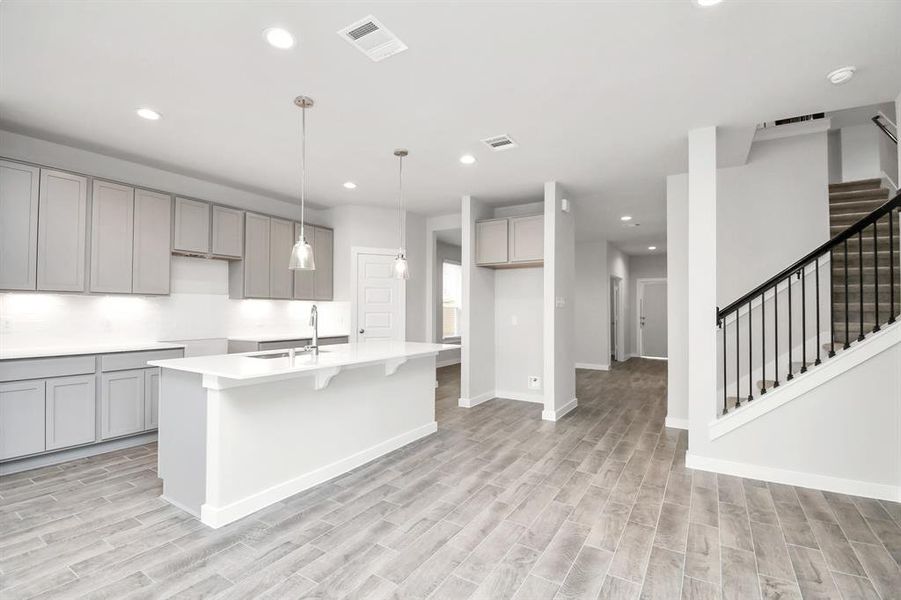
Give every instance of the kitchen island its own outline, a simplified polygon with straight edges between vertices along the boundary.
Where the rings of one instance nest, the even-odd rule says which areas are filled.
[[[161,368],[159,420],[159,475],[163,481],[163,499],[198,517],[210,527],[221,527],[294,494],[342,474],[438,430],[434,410],[435,356],[453,345],[405,342],[369,342],[322,347],[318,356],[300,349],[197,357],[150,362]]]

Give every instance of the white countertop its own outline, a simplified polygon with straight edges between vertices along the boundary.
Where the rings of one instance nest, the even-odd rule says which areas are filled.
[[[269,342],[276,342],[305,339],[312,339],[312,332],[306,332],[306,333],[294,335],[288,334],[254,334],[233,336],[229,336],[227,340],[236,341],[244,341],[260,343]],[[348,332],[340,333],[328,332],[319,334],[319,338],[323,339],[339,337],[349,337]]]
[[[298,352],[292,365],[289,357],[270,359],[253,358],[254,356],[285,353],[280,350],[150,361],[149,365],[165,368],[236,380],[244,380],[274,376],[296,374],[302,375],[349,366],[360,366],[383,363],[436,354],[441,351],[460,347],[455,345],[411,342],[371,341],[372,342],[330,345],[322,347],[319,356]]]
[[[138,342],[136,343],[104,343],[37,347],[21,348],[0,348],[0,360],[12,360],[19,359],[83,355],[117,353],[155,350],[182,349],[186,346],[182,344],[163,342]]]

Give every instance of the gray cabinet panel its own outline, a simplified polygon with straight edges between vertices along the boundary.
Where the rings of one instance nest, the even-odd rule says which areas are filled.
[[[41,380],[0,384],[0,460],[45,451],[45,382]]]
[[[477,265],[506,263],[508,259],[508,219],[496,219],[494,220],[480,221],[475,223],[475,261]]]
[[[316,265],[314,276],[315,284],[315,300],[331,300],[333,296],[334,258],[333,233],[331,229],[316,227],[313,247]]]
[[[180,348],[173,349],[125,352],[106,354],[100,356],[100,370],[104,372],[111,371],[131,370],[144,368],[148,368],[147,361],[165,360],[184,357],[184,349]]]
[[[298,270],[293,272],[294,282],[294,289],[293,298],[301,300],[311,300],[315,299],[315,271]],[[306,223],[303,229],[305,238],[308,243],[314,246],[314,257],[318,268],[319,265],[319,257],[315,253],[315,240],[316,228]],[[294,223],[294,239],[295,241],[300,237],[301,227],[299,223]]]
[[[211,208],[209,203],[179,197],[175,198],[173,251],[188,254],[208,254],[210,250],[210,236]]]
[[[294,243],[294,222],[274,218],[270,218],[269,258],[270,280],[270,297],[277,299],[291,299],[293,292],[293,274],[289,267],[290,256]]]
[[[543,215],[521,217],[513,217],[509,219],[509,262],[539,262],[543,260],[544,222]]]
[[[170,294],[171,234],[171,224],[172,202],[170,196],[146,190],[136,189],[134,200],[134,231],[132,281],[132,292],[138,294]]]
[[[82,355],[78,356],[58,357],[47,357],[0,361],[0,381],[13,381],[67,376],[72,375],[94,373],[96,368],[96,359],[94,355]]]
[[[156,429],[159,423],[159,400],[160,378],[160,368],[145,369],[144,380],[145,384],[144,395],[144,405],[145,410],[144,425],[145,430]]]
[[[91,259],[90,292],[127,293],[132,292],[132,262],[134,238],[134,188],[100,180],[93,180],[91,220]]]
[[[243,263],[244,296],[252,298],[268,298],[270,294],[270,270],[269,266],[270,254],[270,217],[252,213],[246,213],[245,222],[245,251]]]
[[[0,289],[27,290],[36,290],[36,285],[39,169],[7,161],[0,161]]]
[[[37,289],[44,291],[85,291],[84,276],[86,257],[87,180],[83,177],[63,172],[42,169],[39,199],[37,270]]]
[[[101,374],[101,439],[106,439],[139,432],[144,430],[144,421],[145,417],[144,406],[144,369],[121,371]]]
[[[83,375],[72,377],[50,379],[46,380],[46,450],[52,450],[82,444],[95,442],[95,375]]]
[[[244,211],[215,205],[212,208],[212,255],[231,258],[239,258],[243,257],[244,227]]]

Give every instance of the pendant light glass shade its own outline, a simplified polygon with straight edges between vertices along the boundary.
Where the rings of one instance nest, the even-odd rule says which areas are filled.
[[[409,279],[409,270],[407,260],[405,254],[405,213],[403,197],[403,159],[408,155],[408,151],[404,149],[396,149],[393,154],[399,158],[398,200],[399,233],[400,245],[398,253],[395,257],[393,265],[393,277],[399,279]]]
[[[400,250],[394,259],[393,270],[394,277],[400,279],[409,279],[409,272],[407,260],[404,251]]]
[[[311,98],[304,96],[299,96],[294,99],[294,104],[302,109],[301,187],[301,214],[300,233],[297,241],[293,246],[289,260],[289,270],[316,270],[312,246],[305,239],[303,232],[305,225],[305,158],[306,136],[306,109],[313,106],[314,102]]]

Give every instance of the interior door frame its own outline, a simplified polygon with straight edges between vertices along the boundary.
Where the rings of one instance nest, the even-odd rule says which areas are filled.
[[[358,264],[359,256],[365,254],[389,256],[394,257],[397,253],[397,248],[382,248],[351,246],[351,280],[350,284],[351,298],[350,332],[349,340],[355,343],[359,343],[358,334]],[[400,325],[401,341],[406,341],[406,280],[399,279],[401,291],[399,295],[400,310],[402,317]]]
[[[625,342],[624,327],[623,323],[624,319],[623,290],[625,279],[611,274],[609,284],[609,297],[614,298],[614,304],[608,307],[609,318],[607,323],[615,322],[615,327],[611,328],[609,335],[615,342],[614,346],[609,348],[608,355],[618,362],[622,362],[626,359],[624,350]]]
[[[641,321],[642,306],[645,284],[662,283],[669,285],[666,277],[661,278],[640,278],[636,279],[636,308],[635,319],[636,335],[638,355],[642,358],[657,360],[667,360],[667,357],[651,356],[644,355]]]

